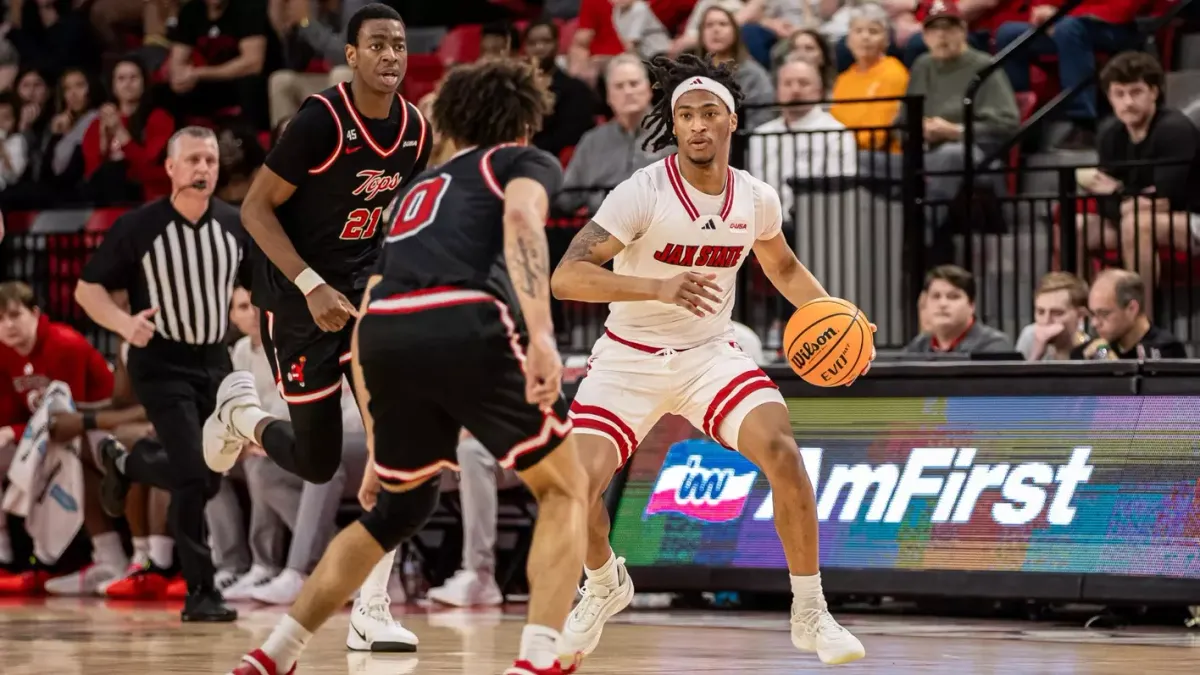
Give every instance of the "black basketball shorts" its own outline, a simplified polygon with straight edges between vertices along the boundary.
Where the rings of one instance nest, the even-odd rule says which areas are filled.
[[[265,351],[277,384],[282,386],[283,398],[290,406],[311,403],[333,396],[340,396],[343,375],[352,383],[350,375],[351,347],[354,324],[352,317],[340,331],[327,332],[318,327],[306,305],[295,307],[288,305],[274,311],[263,311],[260,318],[261,335]]]
[[[571,428],[566,401],[560,398],[548,413],[526,402],[522,344],[507,306],[480,290],[437,289],[415,293],[379,294],[360,320],[358,354],[367,394],[375,449],[375,467],[382,483],[397,485],[426,479],[446,468],[457,470],[456,448],[463,426],[487,448],[502,467],[521,471],[532,467],[558,446]]]

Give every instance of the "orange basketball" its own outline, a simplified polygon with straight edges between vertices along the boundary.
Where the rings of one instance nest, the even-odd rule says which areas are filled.
[[[853,303],[837,298],[828,297],[811,301],[798,308],[788,322],[784,332],[784,349],[789,365],[804,381],[816,386],[829,387],[843,385],[863,369],[873,350],[873,334],[866,316]]]

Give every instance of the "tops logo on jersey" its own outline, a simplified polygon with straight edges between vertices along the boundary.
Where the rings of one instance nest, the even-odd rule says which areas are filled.
[[[365,195],[365,201],[370,201],[379,195],[396,189],[402,183],[402,178],[398,172],[386,177],[383,170],[366,170],[357,172],[357,176],[364,179],[363,183],[351,193],[356,196]]]
[[[680,442],[670,448],[645,510],[644,517],[665,513],[675,513],[708,523],[721,523],[735,520],[742,515],[758,473],[754,465],[740,455],[732,452],[712,452],[713,443],[703,439]]]

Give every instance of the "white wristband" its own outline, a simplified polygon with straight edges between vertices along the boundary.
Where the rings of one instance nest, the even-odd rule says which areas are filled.
[[[294,283],[305,296],[309,295],[319,286],[326,283],[311,267],[305,269],[295,278]]]

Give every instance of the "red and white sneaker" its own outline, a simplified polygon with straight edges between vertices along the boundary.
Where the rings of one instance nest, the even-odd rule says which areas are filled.
[[[564,667],[560,661],[556,661],[550,668],[546,668],[540,669],[533,666],[530,662],[522,660],[518,660],[508,669],[502,675],[570,675],[575,672],[578,666],[578,662],[572,664],[568,667]]]
[[[105,586],[100,592],[108,598],[123,600],[163,600],[168,583],[168,579],[165,571],[151,564],[143,566],[131,565],[126,576]]]
[[[279,672],[274,661],[259,648],[242,657],[241,663],[227,674],[230,675],[294,675],[296,668],[295,664],[287,673]]]
[[[168,582],[163,592],[163,599],[170,600],[183,600],[187,598],[188,594],[188,589],[186,580],[181,577],[176,577]]]
[[[46,572],[41,570],[24,572],[7,576],[0,580],[0,595],[26,597],[43,595],[45,591],[44,586],[51,576]]]

